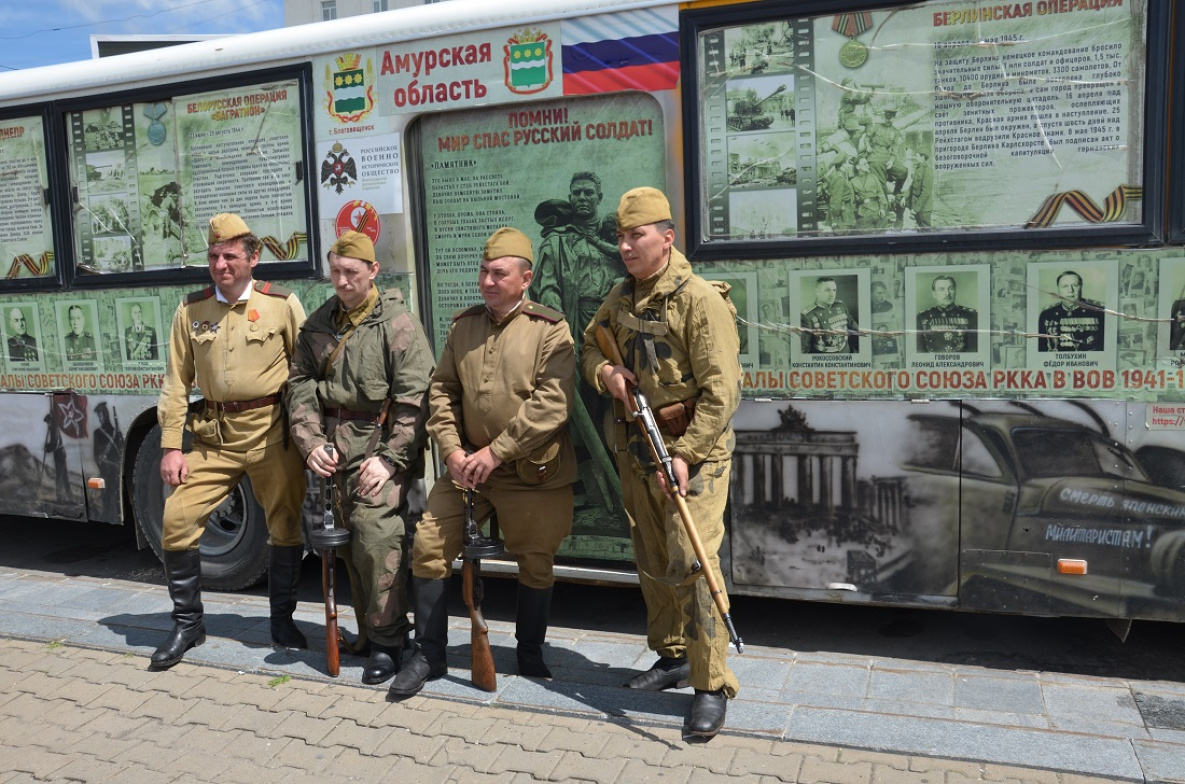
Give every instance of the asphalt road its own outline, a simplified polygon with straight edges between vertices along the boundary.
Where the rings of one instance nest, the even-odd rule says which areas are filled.
[[[820,651],[878,657],[982,666],[1003,670],[1031,670],[1122,678],[1185,682],[1185,624],[1136,622],[1123,643],[1099,620],[1061,618],[1053,619],[926,610],[831,605],[735,596],[732,616],[745,643],[811,652]],[[0,516],[0,565],[62,574],[159,584],[163,582],[162,568],[151,550],[136,551],[132,527]],[[553,620],[559,626],[634,633],[643,631],[645,614],[637,589],[560,584],[553,600]],[[508,580],[487,578],[484,610],[489,619],[513,621],[515,585]],[[305,562],[300,595],[301,602],[320,603],[320,561],[310,557]],[[464,614],[458,585],[451,613]],[[253,589],[254,594],[264,595],[263,587]]]

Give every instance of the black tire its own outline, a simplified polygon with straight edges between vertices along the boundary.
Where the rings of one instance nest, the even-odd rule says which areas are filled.
[[[262,581],[268,567],[267,532],[264,512],[254,496],[249,479],[245,476],[227,500],[210,517],[200,543],[203,585],[214,590],[232,591],[251,587]],[[160,427],[155,424],[136,448],[131,494],[133,514],[137,525],[158,557],[162,556],[162,532],[164,500],[173,490],[160,477]]]

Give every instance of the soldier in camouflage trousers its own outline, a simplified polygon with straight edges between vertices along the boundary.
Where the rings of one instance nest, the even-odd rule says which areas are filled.
[[[293,439],[308,467],[321,477],[335,477],[344,523],[352,535],[343,549],[359,619],[359,645],[369,639],[370,652],[361,680],[368,684],[382,683],[398,672],[404,642],[409,632],[407,586],[408,563],[404,521],[407,511],[407,489],[422,469],[428,385],[433,368],[432,354],[420,322],[409,312],[398,290],[380,293],[373,283],[378,270],[373,244],[363,233],[345,232],[329,251],[330,275],[336,294],[310,315],[301,330],[292,364],[287,397]],[[337,451],[332,454],[324,448],[331,443]]]
[[[712,569],[722,587],[718,550],[722,542],[734,436],[730,422],[740,400],[739,335],[727,291],[695,275],[688,260],[673,247],[674,231],[668,199],[654,188],[638,188],[625,193],[618,209],[618,245],[631,276],[612,290],[585,331],[582,370],[586,381],[620,401],[626,400],[628,386],[636,384],[647,397],[656,415],[675,475],[708,556],[704,569]],[[653,690],[693,685],[695,692],[685,729],[691,735],[711,738],[724,724],[727,698],[735,697],[740,684],[726,662],[729,636],[704,580],[690,567],[696,557],[677,509],[655,469],[648,447],[632,428],[628,440],[621,425],[616,436],[616,455],[648,619],[648,645],[661,656],[652,668],[629,681],[626,687]],[[628,367],[610,364],[595,342],[595,327],[606,321]]]

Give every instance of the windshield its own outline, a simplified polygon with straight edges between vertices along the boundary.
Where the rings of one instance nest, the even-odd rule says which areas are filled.
[[[1079,477],[1107,477],[1148,481],[1148,478],[1127,449],[1090,432],[1058,429],[1029,429],[1013,429],[1013,439],[1024,474],[1031,478],[1072,476]]]

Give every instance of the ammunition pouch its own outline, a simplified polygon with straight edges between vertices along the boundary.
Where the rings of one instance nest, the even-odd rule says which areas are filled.
[[[675,438],[681,437],[689,427],[694,414],[697,402],[697,398],[692,398],[685,401],[679,401],[662,407],[656,410],[655,418],[659,428]]]

